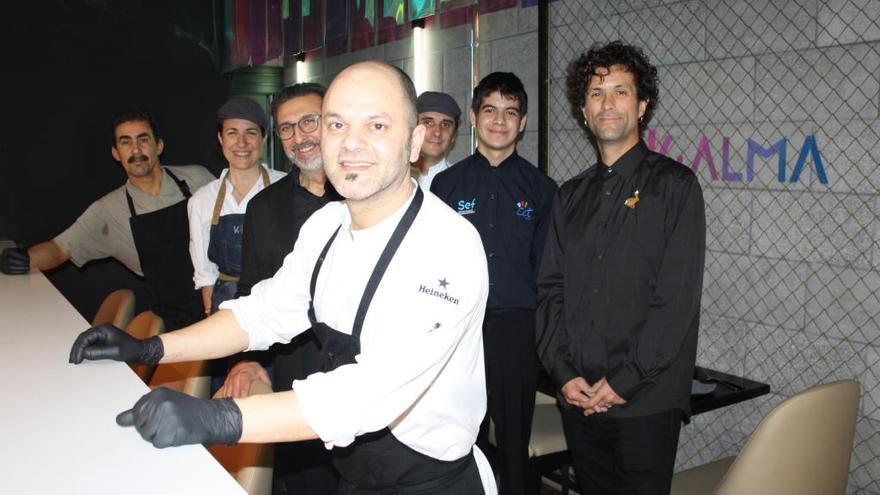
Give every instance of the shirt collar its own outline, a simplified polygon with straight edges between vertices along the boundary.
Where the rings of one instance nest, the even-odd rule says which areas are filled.
[[[444,157],[441,161],[430,167],[429,166],[428,172],[425,176],[432,177],[445,170],[449,167],[448,163],[446,158]]]
[[[597,168],[597,174],[601,177],[609,177],[618,174],[625,180],[630,178],[649,151],[643,141],[639,140],[636,144],[627,151],[610,167],[606,166],[600,159]]]
[[[480,152],[479,148],[477,148],[474,153],[474,156],[478,164],[488,167],[493,168],[489,160]],[[502,168],[507,164],[519,160],[519,156],[515,148],[514,151],[498,165],[499,166],[494,168]]]
[[[376,224],[365,229],[352,230],[351,226],[352,222],[350,211],[346,205],[342,210],[341,215],[341,230],[346,233],[353,239],[365,239],[386,238],[390,236],[411,203],[419,186],[415,179],[409,178],[414,187],[409,199],[396,210],[387,217]]]

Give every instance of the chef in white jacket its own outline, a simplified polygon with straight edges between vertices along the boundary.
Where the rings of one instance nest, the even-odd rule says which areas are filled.
[[[137,362],[168,362],[219,357],[248,349],[262,349],[313,328],[322,344],[323,370],[292,384],[292,391],[237,399],[202,400],[157,388],[116,419],[121,425],[134,425],[143,437],[159,447],[195,443],[275,442],[321,438],[331,450],[342,479],[340,493],[383,491],[448,494],[496,493],[490,466],[474,444],[486,406],[481,327],[488,289],[486,260],[477,231],[430,193],[423,193],[409,175],[409,163],[417,159],[425,131],[417,122],[414,87],[403,71],[380,62],[360,62],[341,71],[328,88],[322,107],[322,151],[326,175],[346,201],[327,205],[307,221],[294,248],[275,277],[254,286],[250,297],[224,303],[218,313],[191,327],[140,342],[105,324],[82,333],[71,350],[71,362],[105,358]],[[424,253],[431,253],[432,264],[423,263]]]

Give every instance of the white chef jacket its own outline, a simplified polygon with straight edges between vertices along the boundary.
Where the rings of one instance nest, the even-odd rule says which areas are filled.
[[[196,290],[208,286],[213,286],[219,275],[218,266],[208,258],[208,248],[210,240],[210,229],[215,203],[222,181],[227,179],[228,168],[222,171],[219,179],[215,179],[197,190],[191,197],[187,205],[189,219],[190,237],[189,249],[194,269],[194,282]],[[256,194],[264,189],[262,177],[258,177],[251,189],[240,203],[234,198],[234,188],[228,184],[220,213],[220,217],[231,214],[244,214],[248,203]],[[271,184],[286,176],[284,172],[270,169],[264,164],[260,165],[267,170]]]
[[[441,172],[449,168],[450,165],[445,157],[443,160],[432,166],[428,170],[427,174],[421,174],[419,170],[415,176],[414,176],[417,180],[420,187],[425,191],[429,191],[432,182],[435,176]]]
[[[421,209],[379,284],[364,322],[361,338],[361,351],[354,364],[342,366],[328,373],[317,373],[293,383],[306,421],[329,448],[348,446],[359,435],[389,427],[398,440],[417,451],[448,462],[470,454],[487,407],[481,327],[488,293],[488,275],[484,249],[475,228],[427,190]],[[323,263],[317,282],[314,302],[317,320],[350,335],[359,302],[376,262],[410,201],[388,218],[368,229],[352,230],[350,213],[343,202],[333,202],[320,209],[304,224],[294,249],[274,277],[254,286],[250,297],[224,302],[221,308],[232,310],[239,324],[249,334],[249,350],[265,349],[275,342],[286,342],[311,326],[308,317],[309,285],[317,257],[337,227],[342,226]],[[487,493],[495,493],[494,481],[484,457],[474,448]]]

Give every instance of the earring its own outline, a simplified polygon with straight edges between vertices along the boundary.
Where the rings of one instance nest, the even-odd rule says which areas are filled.
[[[583,121],[585,126],[588,126],[588,123],[586,119]]]

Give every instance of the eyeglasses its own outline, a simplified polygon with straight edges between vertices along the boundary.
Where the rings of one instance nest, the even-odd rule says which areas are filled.
[[[308,115],[293,123],[283,123],[276,127],[276,133],[280,139],[285,140],[290,139],[294,136],[296,128],[299,128],[300,132],[307,133],[311,133],[318,129],[320,119],[320,115]]]

